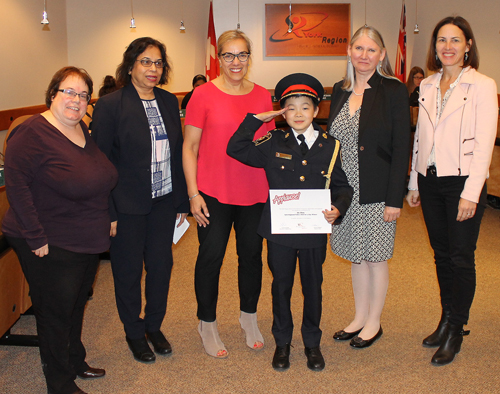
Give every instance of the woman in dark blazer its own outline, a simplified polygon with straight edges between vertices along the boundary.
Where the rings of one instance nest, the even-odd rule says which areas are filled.
[[[380,33],[373,28],[364,26],[355,33],[348,48],[348,61],[346,77],[334,86],[328,125],[329,133],[341,141],[342,149],[343,168],[354,191],[353,201],[342,223],[334,227],[330,240],[333,252],[352,262],[351,270],[356,311],[354,319],[348,326],[333,335],[336,340],[351,340],[350,345],[356,348],[368,347],[383,334],[380,319],[388,286],[388,259],[392,257],[394,245],[396,219],[400,216],[404,196],[406,175],[408,170],[410,133],[410,117],[406,86],[395,78],[386,55],[386,50]]]
[[[94,113],[92,137],[118,170],[119,180],[111,195],[110,210],[112,224],[111,233],[113,237],[110,252],[118,311],[125,330],[127,342],[135,358],[143,362],[154,362],[155,356],[148,344],[147,339],[152,343],[156,354],[171,354],[171,346],[160,330],[165,315],[171,270],[173,263],[171,247],[176,218],[180,218],[180,224],[185,220],[189,207],[186,185],[182,167],[182,145],[183,141],[177,100],[174,95],[155,86],[166,83],[170,69],[164,44],[147,36],[135,40],[129,45],[117,70],[117,82],[122,88],[98,100]],[[141,282],[143,263],[147,273],[145,293],[146,299],[145,316],[141,319]]]

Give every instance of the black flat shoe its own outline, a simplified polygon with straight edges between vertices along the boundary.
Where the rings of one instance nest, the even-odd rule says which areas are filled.
[[[105,370],[103,369],[89,367],[89,369],[81,374],[77,374],[78,377],[82,379],[90,379],[99,378],[105,376]]]
[[[172,348],[170,344],[161,331],[155,332],[146,332],[146,336],[148,340],[152,343],[154,350],[157,354],[168,355],[172,353]]]
[[[333,335],[333,339],[340,341],[345,341],[351,339],[357,335],[361,332],[362,328],[354,332],[347,332],[343,330],[339,331],[338,331]]]
[[[138,361],[146,363],[150,363],[154,362],[156,358],[153,352],[149,346],[145,337],[144,338],[136,339],[132,340],[127,337],[126,336],[126,340],[131,351],[132,351],[134,358]]]
[[[285,346],[277,346],[273,357],[272,364],[273,368],[278,371],[283,371],[287,370],[290,366],[289,358],[290,354],[290,344],[286,344]]]
[[[365,348],[370,346],[378,339],[382,336],[383,332],[381,325],[380,328],[376,335],[373,338],[366,340],[363,339],[358,336],[356,336],[351,340],[350,345],[351,347],[356,348]]]
[[[305,347],[305,351],[304,351],[307,358],[307,367],[311,370],[316,371],[320,371],[324,369],[325,367],[325,362],[321,352],[320,347],[316,347],[312,348]]]

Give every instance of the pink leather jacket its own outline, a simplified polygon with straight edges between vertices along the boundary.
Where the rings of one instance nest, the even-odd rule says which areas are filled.
[[[436,125],[437,105],[437,90],[436,85],[440,82],[441,72],[436,73],[422,81],[420,86],[419,113],[413,151],[412,167],[410,178],[409,189],[418,189],[417,180],[417,172],[425,176],[427,171],[427,162],[434,144],[437,176],[469,176],[460,197],[478,203],[480,193],[487,178],[497,131],[498,111],[497,88],[494,80],[468,67],[462,75],[460,82],[455,88],[448,100],[438,123]]]

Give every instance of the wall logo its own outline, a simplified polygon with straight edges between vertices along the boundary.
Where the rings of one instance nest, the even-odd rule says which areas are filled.
[[[295,38],[316,38],[324,36],[322,31],[316,31],[312,32],[312,30],[319,26],[328,18],[328,14],[322,13],[303,13],[299,14],[293,14],[286,17],[284,25],[270,36],[269,39],[272,42],[280,42],[292,40]]]
[[[285,4],[266,4],[266,56],[345,56],[347,52],[347,46],[350,35],[350,4],[294,4],[292,10],[292,14],[289,13],[289,6]]]

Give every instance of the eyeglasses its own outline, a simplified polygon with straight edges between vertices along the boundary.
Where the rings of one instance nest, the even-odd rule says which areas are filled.
[[[74,98],[77,96],[79,96],[80,101],[89,101],[91,97],[87,92],[78,93],[72,89],[59,89],[58,92],[61,92],[73,99]]]
[[[162,60],[152,61],[151,59],[145,58],[143,59],[137,60],[135,61],[139,61],[144,67],[151,67],[153,63],[154,63],[157,68],[162,68],[165,66]]]
[[[238,58],[240,62],[244,62],[248,61],[250,54],[251,53],[245,52],[241,52],[237,54],[227,52],[219,55],[219,56],[223,58],[226,62],[230,63],[234,61],[235,57],[237,57]]]
[[[422,76],[414,76],[413,78],[415,79],[422,80],[425,78]]]

